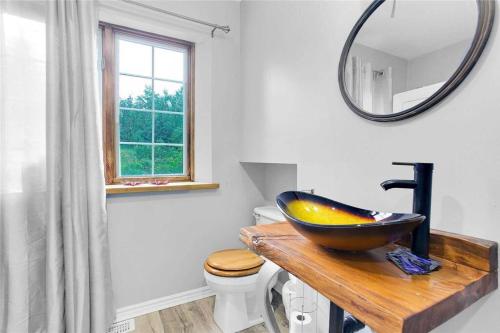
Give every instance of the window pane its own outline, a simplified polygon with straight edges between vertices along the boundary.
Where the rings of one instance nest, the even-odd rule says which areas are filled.
[[[154,49],[155,55],[154,53],[155,58],[154,63],[155,69],[155,78],[159,78],[178,81],[183,81],[184,77],[184,53],[155,47]]]
[[[151,175],[152,159],[152,145],[130,145],[120,144],[120,158],[121,176],[132,176]]]
[[[119,85],[120,107],[134,108],[141,109],[152,109],[152,80],[128,76],[126,75],[120,75],[119,80]]]
[[[183,131],[184,127],[183,120],[183,115],[170,114],[160,113],[155,113],[155,143],[170,143],[183,144]]]
[[[151,142],[152,138],[152,112],[122,110],[121,110],[120,111],[120,117],[119,121],[120,133],[120,142]]]
[[[155,80],[155,109],[157,110],[179,112],[183,112],[184,93],[183,84],[173,83],[174,82]]]
[[[119,72],[137,75],[147,76],[152,77],[152,47],[150,46],[123,40],[119,40]]]
[[[155,146],[155,174],[183,174],[183,147],[159,146]]]

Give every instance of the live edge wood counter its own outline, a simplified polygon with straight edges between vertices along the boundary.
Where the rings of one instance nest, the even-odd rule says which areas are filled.
[[[296,276],[336,304],[379,333],[408,332],[414,333],[427,332],[438,326],[498,287],[498,248],[497,243],[465,236],[433,230],[431,237],[431,255],[442,263],[441,269],[428,275],[416,276],[408,276],[387,260],[384,254],[395,246],[393,245],[361,253],[344,253],[325,249],[312,243],[296,232],[288,222],[267,225],[263,225],[241,228],[240,238],[247,246]]]

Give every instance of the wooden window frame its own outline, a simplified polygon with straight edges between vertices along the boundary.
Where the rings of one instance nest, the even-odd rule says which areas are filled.
[[[108,23],[100,22],[99,25],[102,30],[102,59],[104,64],[102,74],[102,96],[103,118],[103,139],[106,185],[120,184],[131,182],[136,182],[145,183],[167,179],[171,182],[194,182],[194,70],[195,66],[194,57],[195,45],[191,42],[147,32]],[[187,148],[186,175],[178,176],[154,176],[118,177],[116,165],[117,154],[116,149],[116,98],[116,82],[117,78],[116,73],[115,41],[116,33],[142,39],[152,42],[167,44],[177,47],[180,47],[187,50],[187,76],[185,84],[186,90],[186,104],[184,117],[186,117],[186,132],[185,130]]]

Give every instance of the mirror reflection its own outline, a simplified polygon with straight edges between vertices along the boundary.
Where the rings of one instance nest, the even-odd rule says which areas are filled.
[[[345,88],[352,102],[360,109],[371,114],[381,115],[398,113],[411,108],[423,102],[436,92],[456,71],[470,48],[476,29],[478,16],[476,0],[441,1],[398,0],[388,0],[381,4],[367,20],[357,35],[349,51],[345,67]]]

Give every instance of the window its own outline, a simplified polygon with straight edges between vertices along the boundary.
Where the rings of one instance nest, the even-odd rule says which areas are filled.
[[[191,122],[193,117],[193,43],[103,23],[102,28],[103,87],[104,140],[107,184],[118,184],[132,181],[145,182],[167,177],[171,180],[184,181],[193,180],[192,164],[193,160],[193,131]]]

